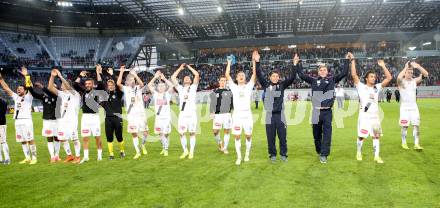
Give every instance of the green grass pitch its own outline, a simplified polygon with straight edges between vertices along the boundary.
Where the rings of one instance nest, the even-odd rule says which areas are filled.
[[[21,146],[15,142],[14,135],[13,121],[8,115],[8,140],[13,164],[6,166],[0,166],[0,207],[173,207],[440,207],[440,99],[420,99],[418,103],[422,119],[421,128],[421,144],[425,148],[422,152],[400,149],[400,130],[398,124],[399,106],[396,102],[380,104],[386,115],[382,123],[384,135],[381,141],[381,155],[386,163],[378,164],[373,163],[372,142],[368,139],[364,144],[364,162],[355,161],[357,113],[344,119],[345,128],[337,128],[334,124],[332,150],[328,164],[320,164],[314,149],[311,127],[308,121],[311,106],[307,102],[306,118],[298,124],[288,126],[289,163],[270,164],[267,157],[267,146],[264,127],[259,120],[254,126],[253,146],[251,153],[251,161],[238,167],[234,164],[235,158],[234,143],[232,139],[229,147],[230,155],[223,155],[218,152],[211,132],[212,122],[201,123],[202,132],[197,137],[196,153],[193,160],[180,160],[181,148],[175,128],[171,135],[170,155],[166,158],[160,155],[161,147],[159,142],[148,143],[149,154],[138,161],[133,160],[134,151],[131,138],[125,132],[127,158],[109,161],[106,142],[103,142],[104,150],[104,161],[96,162],[95,143],[91,142],[91,161],[84,165],[62,164],[50,164],[45,138],[41,137],[42,119],[39,113],[34,113],[34,125],[39,161],[35,166],[17,164],[23,157]],[[409,147],[413,146],[412,130],[409,130],[407,139]],[[285,107],[299,111],[295,104],[290,104]],[[153,130],[153,119],[149,118],[149,128]],[[115,143],[115,153],[120,149]],[[63,148],[60,154],[64,157]]]

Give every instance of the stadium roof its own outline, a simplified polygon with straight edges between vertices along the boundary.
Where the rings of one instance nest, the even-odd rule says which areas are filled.
[[[29,8],[48,11],[45,15],[57,14],[55,18],[64,20],[59,23],[68,26],[82,25],[90,19],[93,27],[113,27],[117,28],[142,27],[158,30],[170,39],[189,40],[199,40],[256,37],[268,37],[286,34],[318,34],[341,33],[379,32],[396,31],[417,31],[430,30],[439,26],[440,18],[440,0],[64,0],[73,6],[65,7],[57,5],[58,1],[52,0],[0,0],[1,6],[0,17],[2,21],[17,18],[8,10],[21,11],[21,21],[24,21],[23,12],[30,12]],[[76,20],[70,23],[65,21],[67,15]],[[30,15],[25,15],[32,22],[37,20]],[[44,24],[49,24],[46,18]]]

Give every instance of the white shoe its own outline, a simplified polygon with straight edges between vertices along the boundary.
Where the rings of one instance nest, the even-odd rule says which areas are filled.
[[[229,154],[228,150],[226,149],[224,149],[223,152],[225,154]]]
[[[89,158],[83,158],[80,162],[79,164],[82,164],[89,161]]]
[[[97,161],[102,161],[102,159],[103,158],[99,157],[98,156]]]
[[[236,165],[240,165],[241,163],[241,158],[238,158],[235,163]]]
[[[244,158],[244,162],[248,162],[250,159],[249,158],[249,154],[246,154]]]

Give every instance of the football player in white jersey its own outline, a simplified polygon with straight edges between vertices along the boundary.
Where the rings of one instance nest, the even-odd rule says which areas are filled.
[[[25,159],[19,162],[20,164],[24,164],[28,163],[32,165],[37,163],[37,152],[36,145],[34,140],[33,125],[31,112],[32,106],[33,97],[30,93],[26,91],[25,86],[21,85],[17,86],[16,94],[12,91],[4,80],[0,74],[0,84],[3,89],[14,101],[14,109],[15,109],[13,117],[15,121],[16,141],[22,144],[22,148],[25,156]]]
[[[194,155],[194,150],[196,143],[196,138],[195,136],[197,127],[196,96],[197,89],[199,81],[199,73],[192,67],[183,63],[174,73],[171,78],[172,81],[178,93],[179,97],[179,107],[180,111],[178,121],[178,131],[180,135],[181,139],[181,143],[183,150],[183,154],[179,157],[182,159],[186,158],[188,155],[188,159],[193,159]],[[194,77],[193,82],[188,75],[184,76],[183,81],[183,85],[178,84],[177,76],[186,66],[192,73]],[[186,132],[189,132],[190,136],[190,149],[188,152],[187,145],[187,139],[185,135]]]
[[[231,67],[231,61],[228,57],[225,76],[227,77],[228,84],[233,96],[233,106],[234,110],[232,116],[232,129],[233,127],[232,133],[235,137],[235,147],[237,155],[236,165],[240,165],[242,160],[241,149],[241,139],[240,139],[243,129],[246,139],[246,149],[244,161],[246,162],[249,161],[249,157],[251,148],[251,144],[253,123],[253,119],[251,109],[251,100],[253,89],[255,84],[256,76],[256,62],[255,58],[258,54],[257,55],[255,51],[252,56],[252,75],[249,82],[246,84],[246,76],[244,71],[236,71],[236,79],[237,83],[236,85],[230,75]]]
[[[155,116],[154,133],[159,134],[162,145],[162,150],[160,154],[168,157],[169,139],[169,135],[171,131],[171,112],[170,107],[171,93],[174,87],[173,83],[166,79],[164,75],[158,70],[155,75],[148,84],[149,91],[152,93],[154,102],[155,109],[155,113],[156,117]],[[159,80],[159,84],[155,85],[155,80]],[[168,85],[168,90],[166,89]]]
[[[67,156],[64,162],[71,162],[77,164],[81,161],[80,155],[81,151],[81,146],[78,135],[78,118],[80,106],[80,102],[81,98],[79,93],[74,90],[71,85],[68,81],[64,79],[59,70],[53,69],[51,72],[51,76],[49,80],[48,86],[48,90],[54,94],[58,96],[57,101],[56,111],[57,125],[57,133],[58,139],[62,144]],[[54,83],[56,76],[61,80],[61,90],[57,89]],[[75,157],[73,157],[70,149],[69,140],[73,141],[75,152]]]
[[[374,161],[378,163],[383,163],[383,161],[379,155],[379,139],[382,135],[382,131],[380,122],[379,113],[378,97],[381,90],[388,85],[392,78],[391,74],[387,68],[383,60],[378,60],[377,62],[384,72],[385,78],[381,83],[376,84],[376,73],[370,70],[365,73],[364,78],[365,84],[361,83],[356,71],[356,64],[353,56],[352,55],[348,58],[351,59],[351,72],[352,78],[358,92],[360,103],[360,108],[358,122],[358,126],[357,155],[356,157],[358,161],[362,161],[362,154],[361,152],[364,139],[371,135],[373,139]]]
[[[125,106],[127,114],[128,127],[127,132],[131,134],[133,138],[133,144],[135,148],[136,153],[133,159],[138,159],[141,155],[139,146],[139,142],[138,133],[142,133],[145,138],[141,145],[143,154],[146,155],[147,151],[145,146],[145,142],[148,135],[148,128],[146,118],[146,113],[144,107],[142,92],[144,85],[143,81],[139,78],[137,74],[134,70],[130,70],[130,72],[127,76],[125,82],[125,87],[122,83],[122,78],[125,71],[126,71],[125,66],[121,66],[120,71],[117,82],[117,86],[121,89],[123,89],[124,94]]]
[[[416,101],[416,95],[417,85],[421,83],[424,77],[428,77],[429,74],[426,69],[425,69],[416,62],[407,62],[403,70],[399,74],[397,78],[397,83],[400,93],[400,118],[399,123],[401,127],[402,144],[400,145],[405,149],[409,149],[406,142],[407,130],[409,125],[412,124],[413,126],[414,146],[414,149],[419,150],[423,149],[420,145],[419,133],[420,117],[418,107]],[[418,69],[420,72],[420,76],[413,78],[414,69]]]

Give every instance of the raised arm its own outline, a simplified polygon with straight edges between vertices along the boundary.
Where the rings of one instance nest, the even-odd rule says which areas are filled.
[[[293,59],[294,65],[295,66],[296,66],[298,76],[303,80],[309,84],[313,84],[311,83],[315,80],[313,78],[309,76],[304,74],[303,69],[303,67],[300,61],[298,54],[295,54]]]
[[[178,82],[177,77],[179,73],[183,70],[186,65],[185,63],[182,63],[179,67],[173,74],[171,77],[171,81],[172,81],[174,85],[178,85]]]
[[[102,68],[100,64],[97,64],[96,67],[96,74],[97,80],[98,82],[102,82]]]
[[[269,84],[269,83],[265,77],[264,76],[261,70],[260,63],[260,56],[257,51],[253,51],[255,52],[252,55],[252,59],[255,60],[256,64],[256,75],[259,82],[263,88],[267,88]]]
[[[54,69],[51,71],[51,75],[49,79],[48,86],[48,90],[53,93],[53,94],[58,95],[58,91],[55,86],[54,81],[56,79],[54,78],[58,76],[58,72],[57,71],[59,70]]]
[[[419,84],[422,82],[423,78],[424,77],[428,77],[429,75],[428,71],[423,67],[419,64],[415,62],[411,62],[411,66],[414,68],[418,69],[421,73],[421,75],[420,76],[416,78],[416,83]]]
[[[36,92],[34,89],[32,85],[29,87],[27,87],[28,90],[33,97],[37,99],[42,100],[44,99],[44,95],[41,93]],[[36,84],[35,82],[35,86],[44,90],[43,88],[44,88],[42,84],[37,82]]]
[[[125,67],[123,64],[120,68],[119,75],[117,81],[117,85],[120,91],[121,90],[122,92],[123,88],[122,81],[123,75],[125,71]]]
[[[130,73],[131,74],[133,75],[140,88],[143,88],[144,86],[144,85],[143,81],[142,81],[134,70],[131,70]]]
[[[194,75],[193,84],[198,84],[200,79],[200,75],[199,74],[194,68],[189,65],[186,65],[187,67],[192,73]]]
[[[406,72],[409,67],[409,63],[408,61],[405,65],[404,69],[398,74],[397,79],[397,86],[400,86],[402,82],[402,81],[404,78],[404,76]]]
[[[225,76],[228,81],[233,79],[231,77],[231,75],[230,77],[231,65],[231,61],[229,58],[227,61],[226,71],[225,72]]]
[[[165,82],[168,86],[168,92],[172,93],[174,90],[174,85],[170,80],[166,79],[166,78],[162,72],[160,75],[160,79]]]
[[[353,81],[353,82],[356,86],[360,81],[359,77],[357,73],[356,66],[356,62],[354,58],[350,60],[351,64],[351,74]]]
[[[378,60],[378,64],[383,70],[385,75],[385,79],[381,82],[382,87],[386,87],[392,79],[392,76],[385,64],[384,60]]]
[[[57,74],[57,75],[61,81],[64,86],[65,86],[66,90],[70,90],[69,91],[73,89],[72,87],[66,79],[65,81],[65,79],[62,75],[59,70],[56,70]]]
[[[256,62],[255,58],[252,62],[252,74],[250,80],[251,81],[254,83],[256,82]]]
[[[155,75],[153,77],[147,85],[147,86],[149,90],[152,94],[155,93],[155,89],[154,84],[156,80],[160,78],[161,73],[160,71],[156,71]]]
[[[0,75],[0,84],[1,86],[8,96],[12,96],[13,95],[13,91],[12,91],[4,80],[1,74]]]
[[[352,54],[349,51],[343,61],[342,67],[342,71],[338,74],[335,75],[335,82],[337,83],[339,82],[348,75],[348,74],[350,59],[354,58]]]
[[[84,86],[82,86],[81,82],[81,78],[82,78],[86,77],[88,72],[86,71],[81,71],[79,76],[77,78],[73,84],[73,88],[77,91],[80,92],[84,92],[85,90]],[[61,73],[58,74],[61,75]]]

